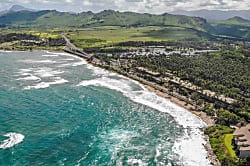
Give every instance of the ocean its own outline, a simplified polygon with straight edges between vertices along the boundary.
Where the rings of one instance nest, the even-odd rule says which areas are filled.
[[[148,166],[159,166],[163,165],[172,166],[201,166],[210,165],[204,145],[205,143],[201,129],[207,125],[202,120],[186,110],[169,101],[150,92],[137,82],[120,75],[92,66],[85,61],[72,55],[61,52],[37,51],[27,52],[7,51],[0,51],[0,58],[0,166],[36,165],[95,166],[131,165]]]

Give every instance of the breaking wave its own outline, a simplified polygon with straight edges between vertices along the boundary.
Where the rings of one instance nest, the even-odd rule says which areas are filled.
[[[56,77],[55,81],[53,82],[41,82],[33,86],[26,86],[24,89],[24,90],[37,89],[47,88],[51,86],[51,85],[55,85],[67,83],[68,81],[64,79],[63,79],[60,77]]]
[[[184,127],[184,133],[182,137],[177,140],[173,148],[174,152],[180,156],[180,164],[188,165],[192,166],[209,165],[210,162],[207,158],[207,152],[204,147],[205,141],[202,134],[201,128],[206,127],[206,124],[198,117],[194,115],[190,112],[164,98],[158,96],[154,93],[149,91],[137,82],[118,75],[113,73],[108,72],[102,69],[88,65],[90,66],[87,67],[93,70],[93,74],[99,76],[96,79],[83,81],[76,86],[100,86],[104,87],[121,92],[122,93],[134,102],[142,104],[163,112],[167,113],[174,117],[177,123]],[[135,163],[140,164],[140,161],[131,160],[131,164]],[[136,84],[140,88],[133,88]],[[112,77],[115,75],[119,78],[117,79]]]
[[[24,135],[16,133],[8,133],[3,136],[8,137],[9,137],[9,138],[3,141],[2,140],[2,144],[0,146],[1,149],[5,149],[10,148],[22,142],[24,139],[25,138]]]

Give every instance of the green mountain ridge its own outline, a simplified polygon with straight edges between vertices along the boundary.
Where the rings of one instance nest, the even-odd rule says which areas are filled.
[[[84,12],[76,14],[65,12],[61,12],[54,10],[44,10],[40,11],[25,11],[13,12],[2,15],[0,15],[0,27],[17,28],[42,29],[55,28],[62,29],[67,28],[69,29],[86,28],[108,26],[133,27],[160,26],[158,27],[180,27],[185,29],[181,31],[182,35],[187,34],[191,31],[199,36],[203,36],[208,40],[215,40],[221,38],[225,38],[239,40],[246,40],[250,41],[250,21],[244,19],[239,17],[235,17],[227,20],[210,23],[207,22],[206,19],[198,17],[193,17],[181,15],[175,15],[166,13],[159,15],[144,13],[145,14],[130,12],[122,12],[111,10],[105,10],[101,12],[97,13],[90,12]],[[173,31],[177,33],[179,31]]]
[[[214,23],[217,24],[224,24],[239,25],[246,26],[250,26],[250,20],[247,20],[242,18],[238,16],[234,16],[236,17],[233,17],[223,21],[218,21]]]
[[[211,24],[213,28],[213,29],[211,32],[217,35],[232,36],[232,37],[245,40],[250,41],[250,21],[237,16],[234,17],[223,21],[219,21],[213,22]]]
[[[105,10],[99,13],[85,12],[77,14],[72,14],[63,12],[59,12],[54,10],[45,10],[43,11],[32,12],[30,11],[23,11],[12,13],[8,13],[4,15],[0,16],[0,24],[15,25],[23,25],[21,26],[29,25],[33,25],[33,27],[40,26],[44,26],[55,27],[59,26],[72,27],[82,27],[105,26],[128,26],[126,27],[135,26],[166,26],[171,25],[187,27],[194,27],[201,30],[205,28],[207,23],[205,19],[197,17],[179,16],[168,14],[159,15],[134,13],[132,12],[121,12],[110,10]]]

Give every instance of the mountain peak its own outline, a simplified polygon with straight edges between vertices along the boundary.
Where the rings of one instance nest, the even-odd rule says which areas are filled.
[[[31,11],[31,9],[26,8],[20,5],[13,5],[9,10],[9,11],[16,12],[26,10]]]
[[[238,16],[234,16],[234,17],[228,19],[227,21],[236,21],[240,23],[244,23],[248,22],[249,24],[250,21]]]
[[[237,16],[235,16],[227,20],[235,20],[242,21],[242,20],[246,21],[248,20],[241,18],[243,17]]]

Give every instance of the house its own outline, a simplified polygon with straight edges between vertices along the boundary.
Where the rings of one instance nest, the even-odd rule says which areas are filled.
[[[234,133],[233,134],[234,138],[233,136],[233,141],[236,147],[237,153],[238,154],[240,158],[245,158],[250,157],[250,124],[247,124],[247,125],[236,129]]]

